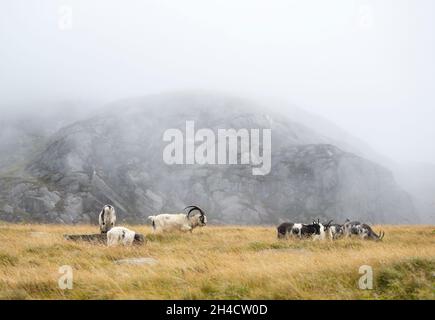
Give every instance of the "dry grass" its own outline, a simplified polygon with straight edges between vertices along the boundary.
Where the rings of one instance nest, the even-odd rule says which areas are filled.
[[[69,242],[61,236],[66,233],[75,234],[93,233],[98,229],[94,226],[22,225],[0,224],[0,299],[7,299],[434,299],[435,226],[381,226],[386,233],[384,242],[363,241],[356,239],[320,242],[292,240],[276,240],[275,227],[208,227],[186,234],[149,235],[151,231],[148,226],[133,226],[132,229],[147,235],[148,241],[144,246],[107,248],[103,245]],[[360,265],[369,265],[374,268],[374,290],[358,290],[359,269]],[[63,265],[70,265],[74,271],[73,290],[62,290],[58,288],[59,267]],[[158,265],[117,265],[114,260],[133,257],[151,257],[158,260]]]

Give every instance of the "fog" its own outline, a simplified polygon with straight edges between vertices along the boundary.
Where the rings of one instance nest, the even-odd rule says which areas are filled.
[[[83,106],[100,105],[119,99],[167,91],[199,89],[224,91],[250,96],[270,97],[287,100],[304,109],[327,118],[350,133],[366,142],[381,154],[397,162],[422,162],[435,163],[435,127],[433,123],[435,116],[435,36],[435,3],[430,0],[407,1],[403,0],[263,1],[250,0],[118,1],[99,0],[43,1],[5,0],[0,3],[0,109],[3,118],[19,111],[29,114],[41,112],[39,107],[47,101],[53,106],[58,101],[84,101]],[[65,104],[58,105],[66,111]]]

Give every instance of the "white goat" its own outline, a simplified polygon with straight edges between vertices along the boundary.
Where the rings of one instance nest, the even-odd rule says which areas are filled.
[[[171,214],[161,214],[154,216],[149,216],[148,218],[152,223],[154,234],[162,231],[172,231],[176,230],[183,231],[188,231],[192,232],[194,228],[199,226],[201,227],[207,225],[207,219],[203,210],[196,206],[188,206],[183,210],[190,209],[187,213]],[[194,211],[198,211],[198,214],[190,215]]]
[[[99,215],[99,221],[100,231],[103,235],[103,233],[107,233],[110,229],[114,227],[116,222],[116,214],[115,209],[113,206],[109,205],[105,205]]]
[[[135,232],[124,227],[114,227],[112,228],[107,233],[107,244],[108,246],[121,245],[132,245],[137,235]]]

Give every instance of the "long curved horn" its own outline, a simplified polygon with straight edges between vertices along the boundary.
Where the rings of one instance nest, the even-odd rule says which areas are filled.
[[[193,206],[188,206],[185,208],[183,209],[185,210],[189,208],[192,208],[188,211],[187,216],[189,217],[191,212],[197,210],[200,212],[201,216],[204,216],[205,214],[203,210],[197,206],[191,205]]]
[[[377,232],[372,231],[372,235],[373,234],[375,239],[379,241],[380,240],[382,240],[383,236],[383,231],[380,231],[378,236],[378,234],[375,233]]]
[[[330,228],[329,227],[333,221],[333,219],[329,221],[325,226],[326,228]]]

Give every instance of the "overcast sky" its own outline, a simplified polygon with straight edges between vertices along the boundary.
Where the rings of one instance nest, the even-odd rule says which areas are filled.
[[[322,115],[366,142],[382,154],[398,161],[421,161],[435,163],[435,0],[340,0],[320,1],[308,0],[292,1],[220,0],[146,1],[73,0],[55,1],[2,0],[0,6],[0,110],[4,111],[11,105],[39,100],[74,99],[108,101],[170,90],[199,89],[221,90],[281,98],[291,101],[309,111]]]

